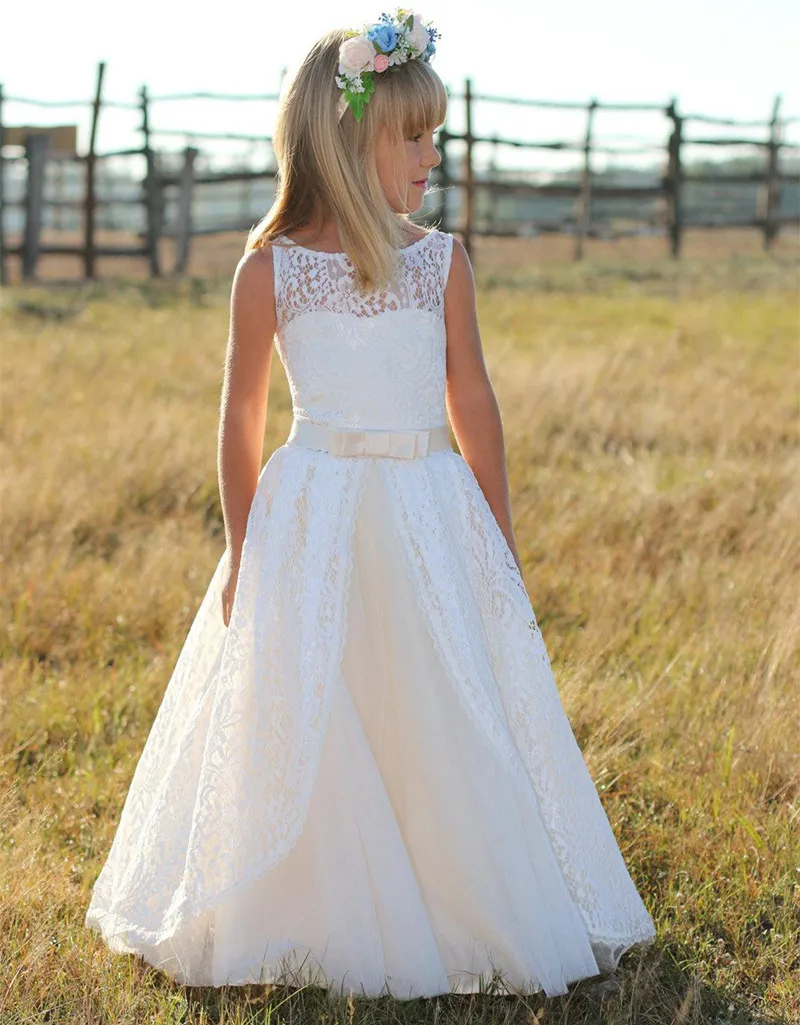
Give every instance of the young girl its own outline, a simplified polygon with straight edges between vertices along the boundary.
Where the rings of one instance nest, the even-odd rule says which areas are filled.
[[[431,169],[441,161],[432,134],[446,117],[446,93],[430,62],[439,33],[416,13],[399,10],[362,30],[329,32],[316,43],[284,92],[274,138],[280,182],[274,207],[252,232],[234,278],[220,430],[219,468],[227,544],[183,647],[134,775],[108,859],[96,882],[85,920],[117,951],[135,952],[186,985],[310,982],[361,995],[406,998],[478,990],[493,980],[500,992],[564,994],[570,982],[614,969],[624,950],[653,940],[654,927],[628,872],[562,705],[522,576],[511,524],[501,419],[482,355],[471,267],[464,247],[450,234],[413,225]],[[260,470],[273,337],[292,390],[293,420],[289,436]],[[451,445],[448,414],[460,451]]]

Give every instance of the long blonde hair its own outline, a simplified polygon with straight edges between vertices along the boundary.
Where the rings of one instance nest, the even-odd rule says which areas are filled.
[[[387,286],[397,268],[397,252],[408,239],[408,214],[393,211],[378,178],[375,146],[379,129],[385,126],[396,163],[398,182],[405,175],[404,139],[434,129],[445,121],[448,95],[440,78],[427,62],[413,58],[376,76],[376,86],[359,122],[348,107],[340,120],[337,109],[341,92],[336,85],[340,45],[346,37],[344,29],[334,29],[320,38],[282,89],[272,142],[278,165],[277,191],[271,209],[248,233],[245,251],[272,244],[276,237],[328,219],[336,221],[342,246],[354,265],[358,287],[363,291]]]

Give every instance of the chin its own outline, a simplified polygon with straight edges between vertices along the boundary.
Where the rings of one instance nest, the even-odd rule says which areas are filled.
[[[423,198],[422,194],[416,201],[410,196],[405,203],[395,208],[395,211],[400,214],[409,214],[414,213],[420,210],[423,204]]]

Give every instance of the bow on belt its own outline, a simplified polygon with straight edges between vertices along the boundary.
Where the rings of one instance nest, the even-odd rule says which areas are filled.
[[[447,425],[442,425],[429,429],[402,431],[375,429],[338,429],[306,420],[294,419],[287,441],[342,456],[379,456],[401,458],[412,458],[425,456],[433,451],[452,449]]]

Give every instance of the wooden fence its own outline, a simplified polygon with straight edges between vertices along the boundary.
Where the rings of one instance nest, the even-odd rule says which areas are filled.
[[[528,224],[528,232],[571,232],[574,236],[574,259],[583,258],[586,239],[597,234],[592,217],[593,207],[599,200],[654,202],[660,211],[649,227],[665,235],[672,257],[679,257],[685,228],[746,226],[761,230],[765,249],[770,250],[783,225],[800,223],[797,210],[782,212],[783,186],[797,179],[781,170],[781,155],[800,153],[800,147],[784,140],[785,127],[800,119],[780,117],[780,97],[776,97],[770,120],[747,122],[679,113],[676,98],[665,107],[653,104],[568,103],[475,94],[468,78],[462,93],[448,95],[463,102],[464,130],[456,133],[443,126],[436,139],[443,160],[431,177],[440,204],[432,213],[444,230],[458,232],[473,260],[473,239],[478,235],[516,235],[517,228],[497,228],[492,217],[482,227],[475,220],[482,193],[492,209],[499,196],[536,196],[569,201],[571,216],[551,222],[543,220]],[[172,274],[187,270],[192,237],[247,230],[263,210],[230,222],[202,228],[193,222],[194,198],[197,185],[275,181],[274,159],[261,169],[199,170],[200,141],[210,145],[221,140],[271,144],[271,136],[207,131],[179,133],[154,128],[150,121],[153,105],[168,101],[228,100],[234,102],[279,100],[277,95],[222,95],[204,93],[152,97],[143,85],[134,104],[103,98],[104,62],[98,66],[91,112],[88,150],[82,154],[52,147],[57,130],[6,124],[3,88],[0,84],[0,284],[8,283],[7,258],[20,257],[22,279],[35,279],[39,258],[49,255],[71,255],[82,261],[85,278],[95,278],[98,257],[135,256],[146,260],[152,277],[163,275],[159,243],[168,233],[176,243]],[[663,171],[655,185],[608,184],[592,169],[594,155],[638,152],[601,145],[594,136],[595,115],[600,110],[632,113],[657,112],[666,116],[670,131],[663,148]],[[477,135],[472,128],[477,104],[534,109],[585,111],[586,119],[583,140],[528,141]],[[540,183],[521,177],[512,180],[496,171],[495,158],[498,147],[575,153],[580,169],[579,180]],[[686,220],[683,198],[690,183],[751,184],[759,190],[757,211],[721,221],[711,216]],[[755,149],[763,154],[762,170],[738,174],[687,173],[684,156],[686,146],[700,146]],[[140,193],[136,198],[101,200],[97,191],[99,162],[133,155],[144,159]],[[143,209],[145,226],[134,245],[99,243],[96,212],[104,203],[135,204]],[[118,109],[139,112],[140,145],[117,151],[98,152],[97,139],[101,111]],[[48,199],[45,187],[47,161],[59,159],[85,164],[84,189],[80,199]],[[82,241],[43,242],[44,209],[78,205],[82,214]],[[189,135],[193,143],[184,147],[179,168],[166,172],[160,165],[156,144],[159,136]],[[27,165],[24,199],[13,202],[4,194],[5,167],[17,160]],[[17,244],[10,245],[3,213],[16,205],[22,208],[25,227]],[[491,174],[478,174],[474,149],[484,143],[492,146]],[[686,134],[689,123],[733,129],[732,134],[720,137]],[[69,101],[38,101],[7,96],[7,101],[52,109],[79,106]],[[165,194],[177,192],[177,214],[169,231],[164,220]],[[447,194],[460,189],[457,223],[450,223]],[[615,232],[614,237],[641,232],[641,223]],[[463,149],[459,168],[452,156],[453,142]],[[4,150],[13,145],[25,148],[21,156],[8,156]],[[746,131],[765,128],[764,139]]]

